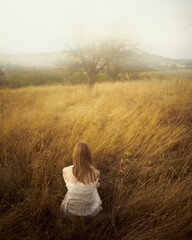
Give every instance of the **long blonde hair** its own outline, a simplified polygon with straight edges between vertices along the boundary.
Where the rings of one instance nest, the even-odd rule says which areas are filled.
[[[86,177],[91,176],[91,180],[93,183],[96,179],[96,177],[95,173],[91,167],[92,163],[92,158],[90,150],[87,144],[83,142],[80,142],[76,144],[76,145],[73,152],[73,165],[74,165],[72,169],[73,174],[79,181],[84,183],[85,185],[85,179]]]

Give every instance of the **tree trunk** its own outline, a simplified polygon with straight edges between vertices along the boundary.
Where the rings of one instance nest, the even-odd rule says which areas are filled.
[[[115,81],[115,79],[116,81],[119,74],[119,72],[113,72],[115,73],[111,74],[111,78],[114,83]]]
[[[88,74],[88,83],[89,87],[93,87],[96,81],[96,75],[98,75],[94,72],[92,72]]]

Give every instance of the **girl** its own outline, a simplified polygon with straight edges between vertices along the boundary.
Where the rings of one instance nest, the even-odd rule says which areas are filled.
[[[68,191],[65,196],[60,206],[61,211],[68,215],[85,216],[94,216],[99,213],[102,209],[102,202],[99,196],[97,189],[100,185],[99,180],[100,175],[100,171],[95,168],[92,164],[92,158],[90,150],[87,144],[83,142],[76,143],[73,153],[73,165],[63,168],[63,177],[67,187]]]

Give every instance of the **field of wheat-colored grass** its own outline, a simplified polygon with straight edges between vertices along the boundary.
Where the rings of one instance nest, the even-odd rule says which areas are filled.
[[[183,240],[192,238],[192,81],[184,79],[176,80],[170,79],[158,80],[153,79],[140,81],[107,83],[97,83],[91,90],[84,85],[68,86],[58,86],[30,87],[13,90],[7,89],[0,91],[0,211],[0,239],[47,239],[51,240],[84,239],[104,240],[111,239],[146,240],[168,239]],[[68,217],[60,214],[59,206],[67,190],[63,180],[62,168],[72,164],[72,152],[75,145],[78,141],[87,142],[92,152],[94,164],[100,171],[100,185],[98,191],[102,201],[103,211],[92,219],[77,217]]]

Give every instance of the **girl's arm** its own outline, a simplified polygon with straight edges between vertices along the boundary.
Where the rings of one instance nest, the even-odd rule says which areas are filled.
[[[97,181],[96,187],[98,188],[100,185],[99,181],[98,183]]]

